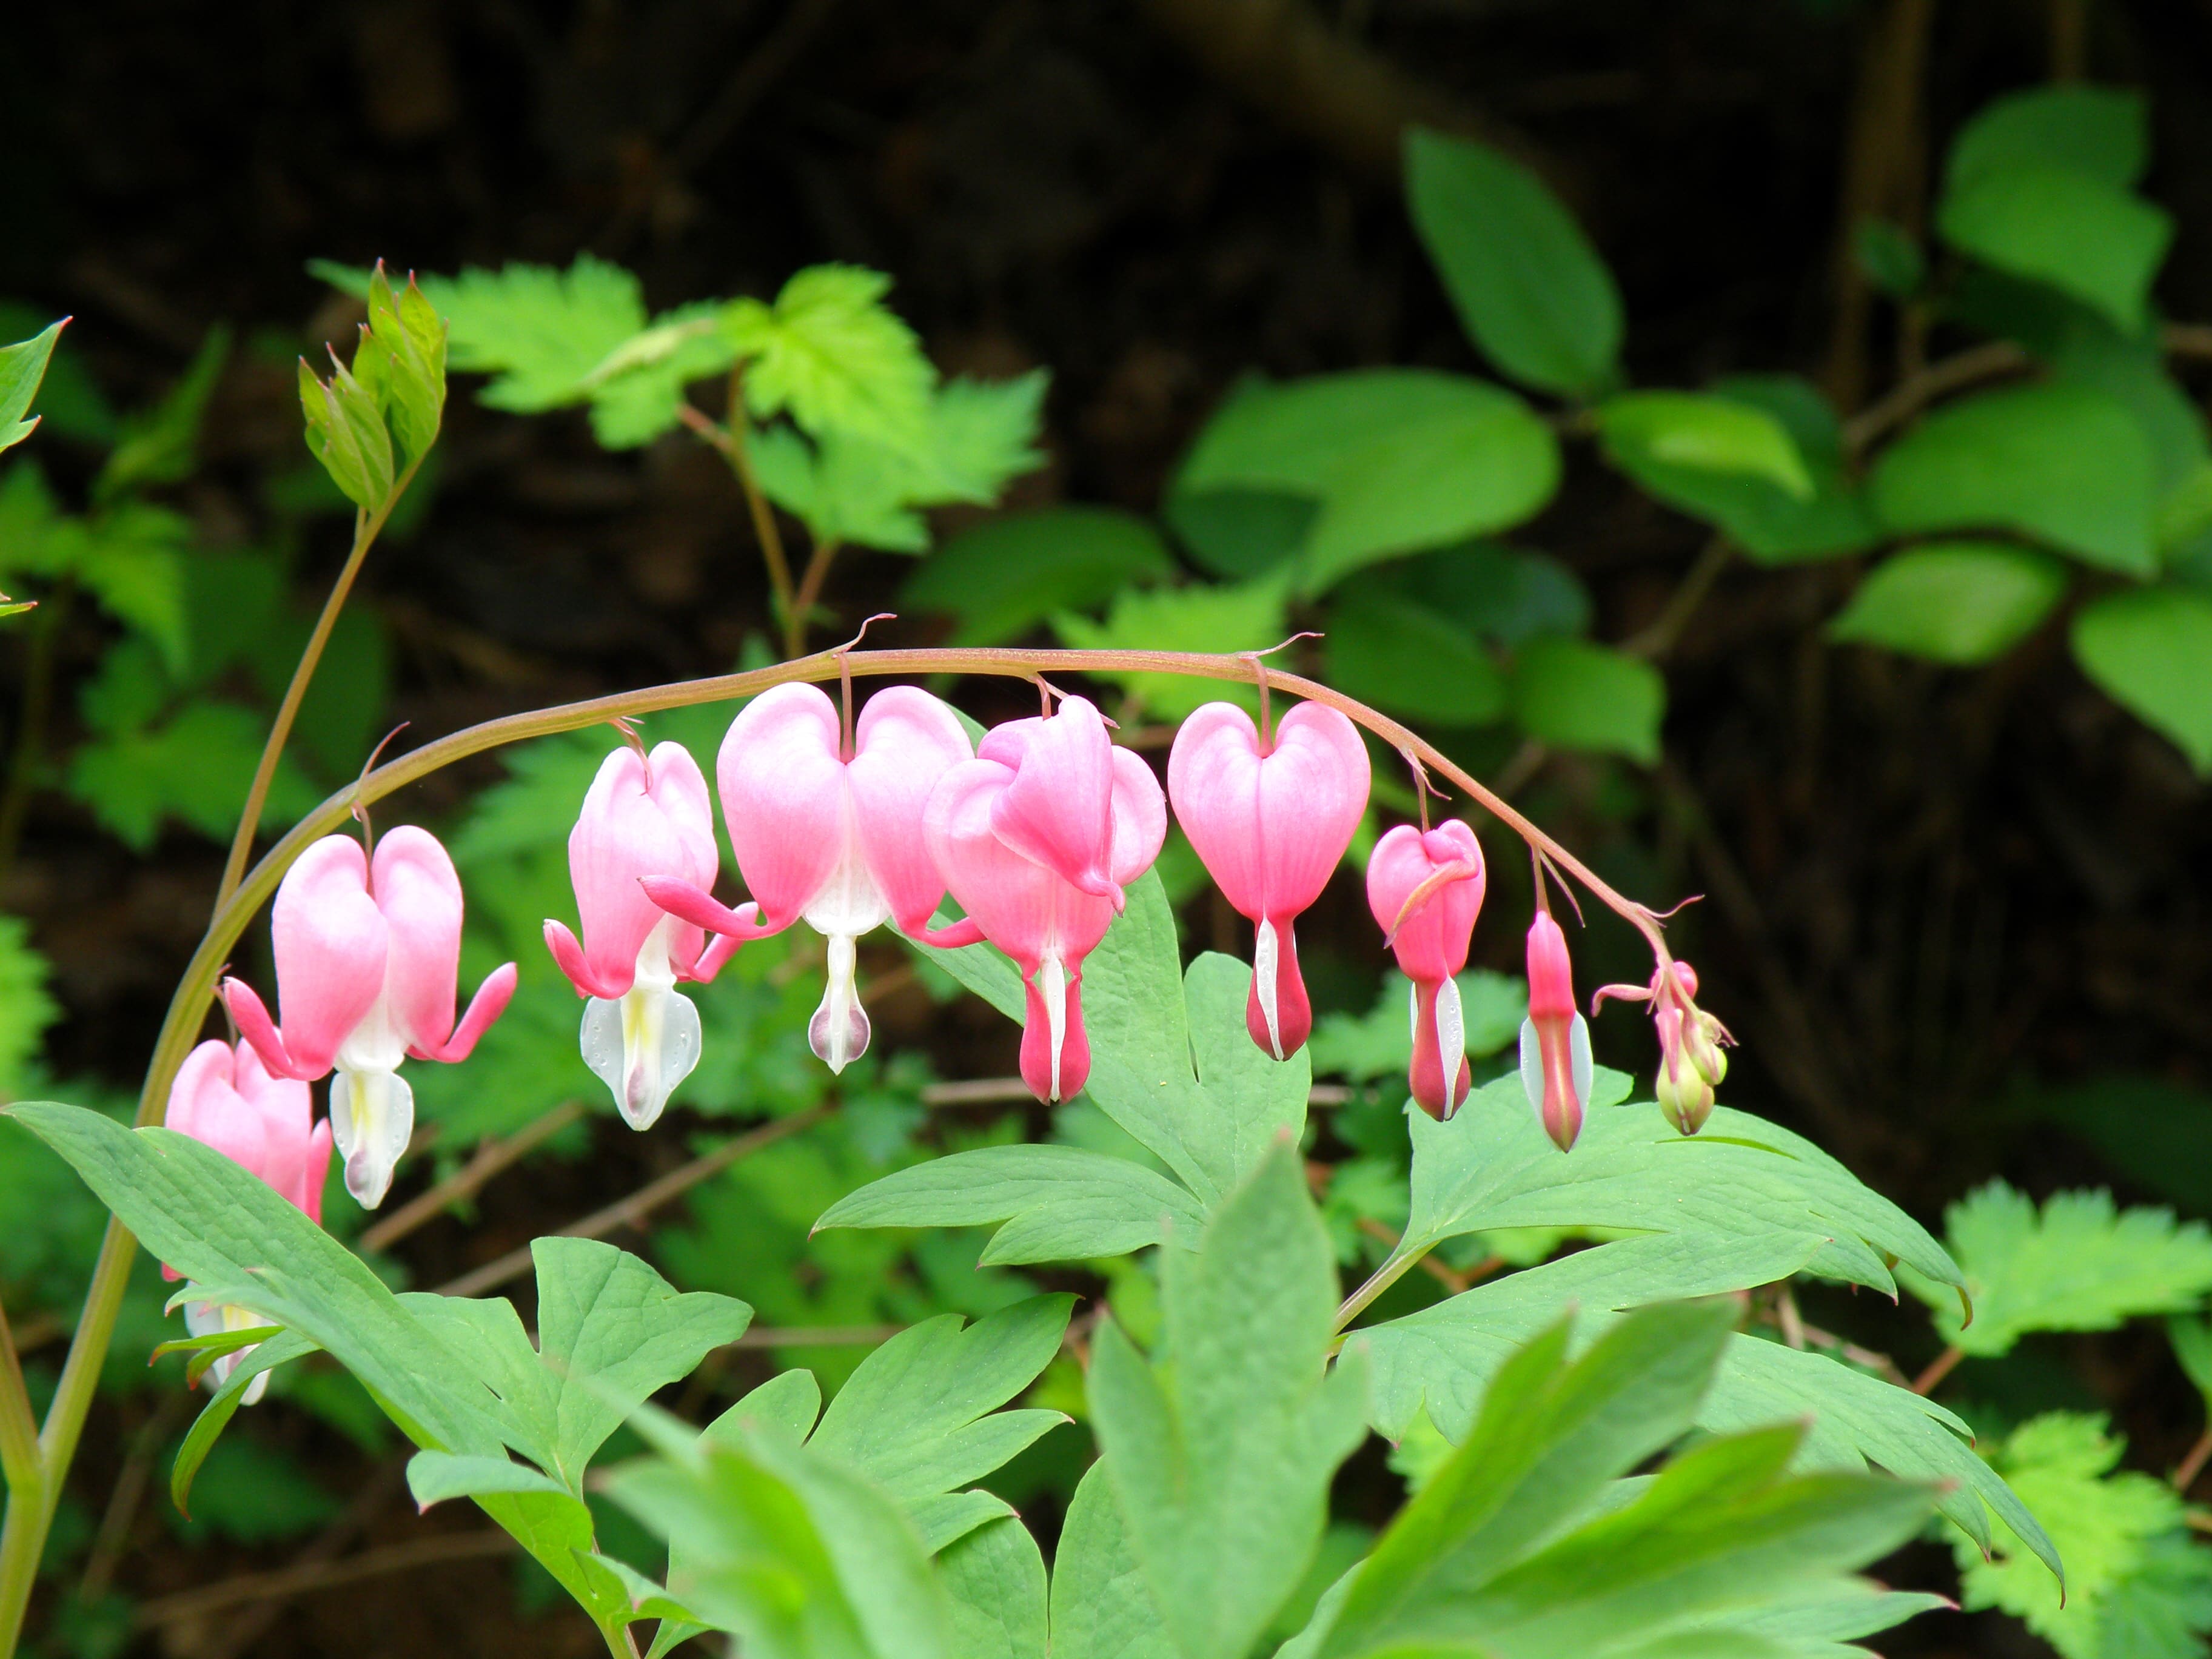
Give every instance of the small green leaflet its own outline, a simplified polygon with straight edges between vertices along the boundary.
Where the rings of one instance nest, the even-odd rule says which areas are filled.
[[[2193,1311],[2212,1287],[2212,1234],[2199,1222],[2178,1223],[2170,1211],[2137,1206],[2120,1212],[2103,1190],[2053,1194],[2039,1214],[2031,1199],[1994,1181],[1947,1211],[1947,1236],[1973,1299],[1974,1322],[1962,1328],[1954,1292],[1908,1278],[1910,1287],[1930,1304],[1942,1336],[1972,1356],[1998,1357],[2033,1330],[2109,1330],[2137,1316]]]
[[[1173,573],[1174,562],[1155,529],[1134,514],[1100,507],[1070,506],[995,516],[951,536],[902,586],[901,605],[948,612],[961,619],[950,643],[996,645],[1017,638],[1055,612],[1102,605],[1129,584],[1165,578]]]
[[[1549,635],[1528,641],[1516,652],[1510,684],[1514,717],[1530,737],[1555,746],[1620,756],[1647,764],[1656,764],[1661,754],[1661,729],[1666,705],[1665,679],[1648,661],[1584,641]]]
[[[2063,164],[2118,189],[2136,184],[2148,161],[2148,112],[2142,93],[2109,87],[2061,84],[2023,90],[1992,101],[1965,125],[1953,143],[1945,167],[1946,192],[1967,191],[1990,175],[2009,169]]]
[[[748,297],[732,301],[721,315],[722,336],[744,366],[746,406],[757,419],[787,413],[806,434],[819,440],[832,432],[911,453],[925,450],[935,372],[912,330],[882,302],[891,280],[881,273],[851,265],[827,264],[804,269],[788,280],[772,305]]]
[[[1608,399],[1595,410],[1600,434],[1609,456],[1634,477],[1639,464],[1761,479],[1802,501],[1813,496],[1814,485],[1789,432],[1773,415],[1748,403],[1722,397],[1685,392],[1624,392]]]
[[[47,990],[51,970],[47,959],[30,944],[30,923],[19,917],[0,915],[0,1094],[12,1096],[18,1092],[28,1066],[39,1054],[44,1032],[60,1016],[61,1009]]]
[[[66,318],[54,323],[31,339],[0,348],[0,451],[27,440],[38,423],[38,416],[26,417],[62,330],[70,319]]]
[[[1951,665],[1976,665],[2002,654],[2034,629],[2063,599],[2069,580],[2063,565],[2048,556],[2000,542],[1959,540],[1927,543],[1894,553],[1871,574],[1828,627],[1831,638],[1876,645]]]
[[[2113,1471],[2125,1443],[2108,1435],[2103,1417],[2053,1412],[2023,1423],[1993,1454],[1997,1467],[2037,1513],[2045,1518],[2069,1566],[2063,1605],[2054,1581],[2025,1558],[2006,1552],[1990,1560],[1962,1540],[1954,1542],[1966,1608],[1998,1607],[2019,1616],[2068,1659],[2197,1659],[2212,1629],[2212,1550],[2193,1540],[2184,1522],[2184,1502],[2165,1483],[2146,1474]]]
[[[2071,640],[2074,654],[2087,675],[2118,703],[2176,744],[2200,775],[2212,775],[2212,598],[2184,587],[2169,586],[2124,590],[2104,595],[2081,610],[2074,619]]]

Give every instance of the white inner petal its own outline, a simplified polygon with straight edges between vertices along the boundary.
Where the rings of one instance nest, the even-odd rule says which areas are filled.
[[[827,940],[827,980],[823,997],[809,1025],[810,1047],[836,1073],[841,1073],[848,1063],[866,1050],[872,1029],[856,993],[856,940],[849,934],[832,933]]]
[[[1037,987],[1046,1010],[1049,1038],[1050,1098],[1056,1102],[1062,1097],[1061,1083],[1063,1050],[1066,1039],[1067,981],[1060,957],[1056,952],[1045,956],[1037,972]]]
[[[702,1050],[702,1029],[696,1008],[676,990],[668,942],[675,923],[672,917],[653,930],[640,950],[631,990],[619,1000],[588,999],[580,1030],[580,1050],[587,1066],[606,1084],[625,1121],[636,1130],[649,1127],[660,1115],[673,1089],[696,1066]]]
[[[343,1041],[335,1057],[335,1065],[341,1072],[369,1073],[393,1071],[405,1058],[406,1039],[392,1018],[388,991],[380,994],[368,1012]]]
[[[1594,1079],[1594,1062],[1587,1020],[1579,1012],[1574,1015],[1570,1031],[1571,1072],[1577,1102],[1586,1107],[1590,1100]]]
[[[1540,1119],[1545,1092],[1540,1040],[1532,1020],[1524,1018],[1520,1030],[1519,1071],[1525,1095],[1532,1109]]]
[[[1284,1057],[1278,1008],[1279,944],[1272,921],[1263,920],[1257,926],[1255,955],[1255,981],[1257,999],[1267,1030],[1273,1057],[1280,1061]]]
[[[843,797],[841,847],[836,864],[801,913],[804,920],[818,933],[832,937],[841,934],[854,938],[872,930],[889,919],[889,908],[869,872],[860,846],[852,798],[848,788]],[[916,823],[911,832],[919,836],[921,827]]]
[[[1437,1000],[1437,1028],[1445,1096],[1448,1103],[1456,1089],[1459,1069],[1465,1055],[1465,1029],[1462,997],[1455,979],[1447,977],[1439,985]]]
[[[270,1323],[268,1320],[235,1304],[219,1304],[203,1302],[185,1304],[185,1313],[187,1331],[195,1337],[252,1328]],[[211,1393],[220,1389],[228,1382],[233,1371],[260,1345],[253,1344],[215,1359],[202,1377],[204,1385]],[[246,1405],[257,1404],[266,1391],[270,1373],[264,1371],[247,1385],[241,1401]]]
[[[388,1191],[397,1162],[410,1143],[414,1114],[411,1086],[392,1069],[348,1069],[341,1050],[340,1067],[333,1077],[330,1095],[330,1119],[336,1146],[343,1161],[346,1188],[364,1208],[375,1209]]]

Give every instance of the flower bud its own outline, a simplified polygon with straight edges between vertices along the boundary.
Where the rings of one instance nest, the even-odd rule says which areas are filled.
[[[1576,1007],[1571,980],[1571,965],[1564,934],[1553,917],[1540,910],[1532,921],[1526,946],[1530,1008],[1521,1033],[1521,1073],[1526,1096],[1547,1133],[1563,1152],[1570,1150],[1580,1133],[1594,1072],[1587,1023]]]

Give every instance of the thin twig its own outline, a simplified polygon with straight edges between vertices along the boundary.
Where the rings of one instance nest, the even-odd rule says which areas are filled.
[[[2191,1448],[2172,1475],[2171,1483],[2175,1492],[2185,1494],[2195,1482],[2208,1460],[2212,1460],[2212,1425],[2209,1425]]]
[[[812,611],[818,601],[830,569],[842,544],[836,538],[823,538],[816,541],[793,601],[793,615],[787,629],[787,647],[790,653],[795,655],[804,649],[805,637]]]
[[[363,1255],[386,1249],[453,1205],[473,1195],[498,1174],[584,1115],[585,1108],[580,1102],[568,1102],[553,1109],[509,1137],[487,1139],[465,1166],[365,1231],[356,1241],[356,1249]]]
[[[1939,361],[1901,383],[1844,423],[1841,434],[1846,453],[1856,456],[1935,401],[1971,386],[2027,368],[2031,360],[2022,349],[2008,341],[1993,341]]]
[[[333,1562],[308,1564],[238,1577],[149,1601],[137,1608],[134,1620],[139,1628],[155,1627],[202,1618],[229,1608],[266,1600],[283,1598],[413,1570],[424,1565],[501,1556],[517,1547],[515,1540],[501,1530],[476,1530],[416,1539],[376,1548]]]
[[[1913,1393],[1924,1396],[1929,1395],[1966,1357],[1962,1349],[1954,1345],[1947,1347],[1911,1382],[1910,1388]]]
[[[1709,539],[1656,617],[1621,647],[1623,652],[1656,662],[1667,658],[1718,578],[1734,558],[1734,547],[1727,537],[1716,536]]]
[[[830,1116],[832,1108],[817,1107],[767,1123],[677,1169],[562,1231],[559,1236],[596,1239],[625,1226],[634,1226],[659,1206],[749,1155]],[[533,1266],[530,1248],[523,1246],[438,1288],[440,1294],[471,1297],[521,1276]]]
[[[80,1601],[90,1604],[106,1593],[120,1561],[155,1460],[191,1404],[189,1391],[168,1391],[134,1437],[88,1555],[78,1594]]]

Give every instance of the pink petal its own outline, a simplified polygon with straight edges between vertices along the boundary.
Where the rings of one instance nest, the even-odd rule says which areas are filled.
[[[1526,961],[1529,988],[1528,1015],[1533,1020],[1571,1019],[1577,1011],[1571,977],[1571,964],[1565,936],[1557,921],[1548,914],[1538,910],[1532,921],[1526,944]]]
[[[617,749],[605,757],[568,839],[568,864],[582,925],[584,973],[574,971],[549,929],[548,942],[572,981],[588,994],[617,999],[630,988],[640,950],[664,915],[639,887],[640,878],[658,874],[700,880],[698,823],[679,823],[659,797],[663,794],[682,804],[686,817],[705,813],[705,786],[695,763],[679,745],[663,743],[654,753],[654,791],[647,791],[646,761],[628,747]],[[711,857],[702,875],[710,884],[714,872]],[[706,848],[712,851],[711,824],[708,825]]]
[[[310,1219],[321,1225],[324,1196],[333,1147],[331,1126],[327,1120],[318,1122],[312,1132],[303,1164],[301,1190],[297,1202]]]
[[[719,933],[708,942],[689,967],[679,970],[678,978],[693,982],[710,983],[746,941],[742,936]]]
[[[1051,718],[1010,723],[1023,729],[994,748],[993,732],[984,745],[990,759],[1018,743],[1020,748],[1012,781],[998,794],[992,809],[992,826],[1004,844],[1086,893],[1106,898],[1119,898],[1118,884],[1113,878],[1114,830],[1112,808],[1116,772],[1105,724],[1093,704],[1079,696],[1067,696]]]
[[[544,923],[543,936],[556,965],[581,996],[613,1000],[626,993],[635,975],[624,975],[620,984],[601,980],[584,949],[569,929],[558,921],[549,919]]]
[[[1141,757],[1127,750],[1115,747],[1112,750],[1111,836],[1109,872],[1117,890],[1112,896],[1118,910],[1122,899],[1118,889],[1135,880],[1157,860],[1165,835],[1166,803],[1157,777]]]
[[[1025,975],[1035,972],[1047,954],[1058,953],[1071,973],[1106,931],[1115,912],[1109,900],[1092,896],[1006,845],[994,830],[997,806],[1016,779],[1012,770],[997,762],[979,758],[952,769],[933,793],[922,823],[928,847],[953,896],[987,937],[1015,960]]]
[[[657,908],[691,926],[742,942],[769,937],[781,929],[760,921],[760,905],[749,902],[733,909],[722,905],[708,893],[688,883],[671,877],[646,877],[639,884]]]
[[[1364,744],[1349,718],[1327,705],[1308,702],[1295,706],[1277,726],[1273,751],[1261,757],[1256,729],[1243,710],[1228,702],[1207,704],[1185,722],[1171,750],[1168,778],[1176,814],[1206,867],[1234,908],[1252,921],[1292,918],[1316,902],[1347,848],[1366,806],[1370,769]]]
[[[1368,864],[1367,884],[1370,911],[1389,936],[1402,971],[1417,982],[1436,982],[1463,970],[1486,883],[1480,852],[1472,830],[1461,820],[1449,819],[1425,836],[1410,825],[1397,826],[1380,838]],[[1429,890],[1408,912],[1407,905],[1435,875],[1455,867],[1467,872]]]
[[[390,926],[391,949],[384,986],[392,1021],[410,1048],[430,1054],[444,1044],[453,1030],[464,902],[459,878],[443,846],[427,830],[409,824],[391,830],[378,842],[371,870],[371,889],[377,906]]]
[[[791,683],[773,688],[750,702],[735,718],[720,747],[717,782],[738,867],[765,922],[774,930],[792,925],[830,877],[840,859],[847,830],[847,793],[837,710],[825,694],[811,684]]]
[[[304,1210],[307,1206],[302,1198],[314,1121],[312,1094],[306,1082],[270,1075],[249,1044],[240,1043],[234,1052],[231,1069],[233,1084],[243,1103],[255,1114],[264,1130],[263,1158],[257,1171],[270,1186]]]
[[[438,1042],[411,1045],[407,1052],[419,1059],[455,1063],[467,1059],[480,1037],[502,1013],[512,997],[517,981],[517,965],[510,961],[488,975],[449,1037]]]
[[[368,891],[368,863],[359,843],[349,836],[333,834],[313,843],[286,872],[273,907],[271,925],[282,1021],[281,1048],[255,1037],[254,1046],[271,1068],[307,1079],[328,1073],[337,1049],[382,994],[386,976],[390,930],[385,915]]]
[[[917,827],[934,786],[950,769],[972,758],[972,749],[965,730],[947,704],[920,689],[896,685],[878,692],[867,702],[857,720],[855,756],[846,769],[863,851],[871,876],[898,927],[910,934],[926,929],[945,888]]]
[[[266,1130],[260,1114],[236,1091],[232,1078],[233,1050],[217,1039],[199,1044],[187,1057],[173,1085],[165,1121],[167,1127],[216,1149],[238,1165],[264,1179],[269,1161]]]
[[[227,1010],[245,1041],[253,1048],[267,1067],[278,1075],[312,1080],[329,1071],[327,1061],[320,1071],[301,1066],[287,1051],[282,1034],[256,993],[242,981],[228,976],[220,983],[220,994]]]
[[[1409,1067],[1409,1087],[1415,1102],[1431,1116],[1442,1121],[1451,1117],[1468,1096],[1471,1086],[1471,1067],[1462,1051],[1455,1056],[1457,1072],[1447,1088],[1437,1006],[1442,986],[1442,980],[1416,983],[1413,1025],[1414,1049]]]
[[[1091,1065],[1091,1054],[1081,1007],[1079,975],[1070,975],[1066,985],[1062,1032],[1057,1072],[1053,1064],[1050,1014],[1038,985],[1028,980],[1024,981],[1026,1011],[1018,1067],[1024,1082],[1039,1100],[1049,1104],[1073,1098],[1085,1086]]]

